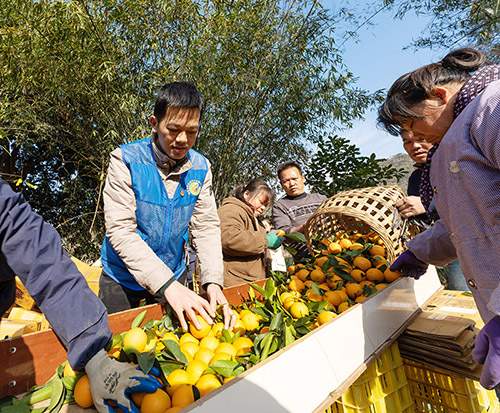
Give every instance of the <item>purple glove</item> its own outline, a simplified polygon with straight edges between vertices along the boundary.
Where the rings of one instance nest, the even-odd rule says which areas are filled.
[[[390,271],[400,271],[403,276],[408,276],[418,280],[426,271],[429,265],[419,260],[410,250],[406,250],[398,257],[390,267]]]
[[[490,390],[499,385],[500,381],[500,316],[496,316],[487,323],[479,333],[476,339],[472,354],[473,358],[479,363],[484,364],[480,380],[481,385],[485,388]]]

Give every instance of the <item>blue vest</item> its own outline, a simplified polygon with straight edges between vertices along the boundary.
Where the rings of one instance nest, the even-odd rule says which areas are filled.
[[[179,184],[172,199],[169,198],[155,161],[152,145],[150,138],[132,142],[121,146],[123,161],[130,170],[133,189],[136,200],[136,208],[137,232],[141,237],[156,254],[173,272],[176,280],[182,275],[186,267],[184,256],[184,247],[188,242],[188,226],[197,200],[207,173],[208,167],[206,159],[200,154],[193,150],[189,150],[187,156],[193,167],[181,175]],[[120,284],[130,289],[138,291],[145,289],[138,284],[110,243],[106,236],[102,245],[101,256],[103,271]]]

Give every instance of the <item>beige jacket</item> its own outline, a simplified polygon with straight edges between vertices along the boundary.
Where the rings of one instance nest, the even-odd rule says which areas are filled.
[[[250,282],[261,280],[267,278],[267,261],[268,257],[266,231],[254,216],[251,208],[243,202],[235,197],[230,196],[223,201],[222,205],[218,210],[219,217],[221,222],[221,232],[224,266],[224,287],[230,287]]]
[[[136,201],[132,185],[130,171],[123,161],[121,149],[117,148],[112,152],[105,187],[103,192],[106,235],[114,248],[138,283],[150,292],[155,293],[173,276],[173,272],[167,267],[139,235],[136,231]],[[202,286],[208,283],[216,283],[223,287],[223,266],[219,220],[214,196],[212,190],[212,171],[209,163],[207,174],[193,212],[189,227],[198,256],[200,266]],[[166,175],[166,156],[161,153],[153,141],[153,145],[157,167],[169,197],[173,197],[179,182],[181,174],[192,167],[189,160]]]

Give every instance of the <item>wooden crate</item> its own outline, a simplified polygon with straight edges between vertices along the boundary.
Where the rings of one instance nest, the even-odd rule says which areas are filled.
[[[430,267],[427,273],[418,281],[408,278],[401,278],[363,302],[349,309],[336,318],[293,343],[183,410],[189,412],[217,413],[236,410],[241,413],[261,411],[270,412],[322,412],[336,400],[397,337],[426,303],[442,288],[434,267]],[[52,332],[40,332],[6,341],[0,342],[0,357],[4,360],[5,372],[0,378],[1,394],[21,394],[34,384],[41,384],[54,373],[54,369],[66,358],[65,352]],[[163,315],[161,306],[157,305],[127,311],[110,316],[110,325],[116,333],[130,328],[130,323],[140,311],[148,310],[147,318],[159,318]],[[248,285],[242,285],[224,291],[230,303],[238,303],[247,295]],[[64,407],[63,412],[79,412],[83,410],[74,405]]]

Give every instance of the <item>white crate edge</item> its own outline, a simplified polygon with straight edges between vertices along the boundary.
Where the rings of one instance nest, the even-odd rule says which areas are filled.
[[[330,394],[337,389],[357,370],[398,330],[437,292],[442,288],[435,267],[430,266],[426,274],[417,281],[410,278],[402,278],[381,291],[362,304],[354,307],[347,312],[294,343],[221,388],[208,395],[196,403],[184,409],[183,412],[204,413],[238,412],[243,413],[281,413],[309,413],[326,400]]]

